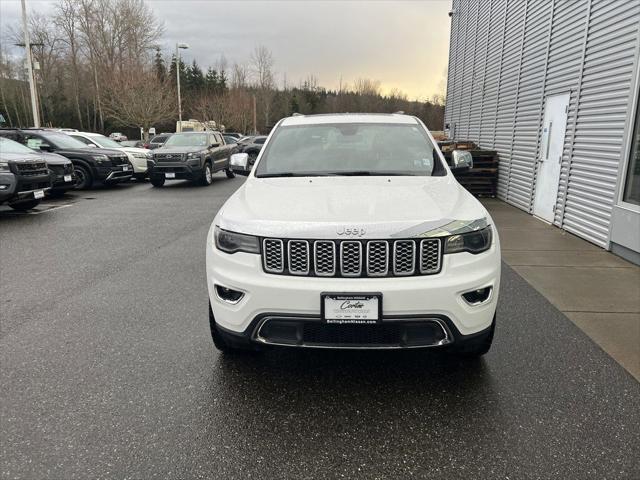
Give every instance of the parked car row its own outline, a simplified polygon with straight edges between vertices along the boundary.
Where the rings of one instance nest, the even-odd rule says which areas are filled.
[[[57,196],[72,188],[85,189],[100,184],[107,185],[129,181],[133,178],[140,180],[149,178],[154,187],[162,187],[167,179],[181,179],[204,185],[211,185],[213,173],[224,171],[229,179],[235,176],[230,157],[238,153],[246,154],[238,173],[248,174],[267,136],[257,136],[243,137],[240,133],[211,131],[174,133],[163,133],[152,138],[145,149],[119,142],[100,134],[67,129],[3,128],[0,132],[0,203],[6,203],[16,210],[27,210],[35,207],[45,195]],[[123,138],[112,133],[111,137]]]
[[[75,186],[75,175],[72,162],[65,157],[47,152],[38,153],[19,143],[4,137],[0,135],[0,204],[6,203],[11,207],[17,210],[23,211],[31,209],[38,205],[46,193],[53,195],[58,195]]]
[[[70,135],[77,135],[77,132],[59,132],[42,129],[0,129],[0,136],[13,140],[37,152],[55,153],[69,159],[73,165],[76,179],[75,187],[79,189],[89,188],[98,184],[113,184],[131,180],[134,173],[133,166],[125,152],[120,149],[91,147]]]

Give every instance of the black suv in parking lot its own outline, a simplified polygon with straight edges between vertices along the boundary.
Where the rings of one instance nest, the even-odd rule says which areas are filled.
[[[8,139],[0,137],[0,204],[5,203],[17,210],[28,210],[38,205],[45,194],[51,187],[51,178],[49,169],[45,161],[38,155],[30,151],[25,152],[24,147]]]
[[[0,129],[0,136],[14,140],[36,151],[53,152],[68,158],[72,161],[76,178],[75,188],[88,188],[98,182],[106,184],[113,184],[130,180],[133,174],[133,169],[125,153],[116,150],[97,148],[89,148],[83,143],[63,133],[41,129]]]
[[[153,150],[153,161],[149,169],[149,177],[154,187],[160,187],[164,185],[166,179],[185,179],[205,185],[211,185],[213,173],[224,170],[228,178],[236,177],[229,164],[231,154],[235,152],[235,146],[227,145],[219,132],[207,131],[203,132],[196,132],[178,133],[171,135],[162,147]]]

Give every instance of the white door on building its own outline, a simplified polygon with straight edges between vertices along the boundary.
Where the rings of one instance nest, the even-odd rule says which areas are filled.
[[[566,93],[547,97],[544,110],[543,126],[540,142],[541,146],[537,161],[537,171],[535,193],[533,209],[533,214],[553,224],[561,170],[562,156],[567,119],[570,94]]]

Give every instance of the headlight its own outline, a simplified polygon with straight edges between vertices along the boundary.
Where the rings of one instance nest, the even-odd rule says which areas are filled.
[[[258,237],[223,230],[216,226],[214,232],[215,246],[219,249],[225,252],[230,253],[242,252],[260,254],[259,240]]]
[[[480,253],[489,249],[492,241],[492,231],[490,225],[484,229],[472,232],[454,235],[450,236],[445,239],[444,254],[449,253],[468,252],[474,254]]]
[[[0,171],[10,171],[8,162],[0,162]]]
[[[188,153],[186,158],[189,159],[200,158],[201,154],[200,152],[190,152],[192,153]]]
[[[109,158],[105,155],[97,154],[96,155],[92,155],[92,157],[96,162],[101,163],[105,162],[109,162]]]
[[[143,154],[147,160],[153,160],[153,154],[151,153],[147,153]]]
[[[145,153],[134,153],[132,154],[134,158],[146,159],[150,157],[147,156],[149,155]]]

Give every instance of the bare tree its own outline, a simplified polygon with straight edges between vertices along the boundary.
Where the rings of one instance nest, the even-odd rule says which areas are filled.
[[[354,91],[358,94],[364,96],[380,96],[381,82],[379,81],[366,78],[358,78],[354,83]]]
[[[265,46],[257,46],[251,54],[250,59],[254,76],[255,76],[257,87],[262,90],[270,89],[274,87],[274,80],[273,67],[274,63],[272,53]]]
[[[120,125],[132,127],[141,127],[145,129],[145,140],[147,135],[148,128],[156,124],[172,120],[176,114],[175,92],[171,87],[169,81],[161,82],[152,71],[131,71],[106,86],[103,105],[106,115]]]
[[[244,88],[247,86],[248,78],[248,70],[246,64],[240,64],[236,62],[233,66],[232,76],[231,83],[232,88]]]
[[[250,59],[262,110],[264,115],[264,123],[266,128],[270,123],[270,115],[271,103],[273,99],[273,92],[275,87],[273,67],[274,63],[273,57],[270,50],[263,46],[257,46],[252,53]]]

